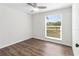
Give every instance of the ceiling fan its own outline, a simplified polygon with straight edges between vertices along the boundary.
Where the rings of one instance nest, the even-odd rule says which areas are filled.
[[[33,7],[34,8],[42,9],[46,9],[48,7],[44,6],[38,6],[37,3],[26,3],[29,5]]]

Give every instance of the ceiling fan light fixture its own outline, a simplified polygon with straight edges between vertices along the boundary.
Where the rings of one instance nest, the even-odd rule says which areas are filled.
[[[33,8],[34,11],[39,11],[39,8]]]

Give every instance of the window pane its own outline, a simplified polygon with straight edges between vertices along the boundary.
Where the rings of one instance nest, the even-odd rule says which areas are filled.
[[[61,22],[59,21],[53,22],[53,19],[51,22],[47,22],[47,26],[61,26]]]
[[[52,37],[60,38],[60,30],[47,30],[47,36]]]

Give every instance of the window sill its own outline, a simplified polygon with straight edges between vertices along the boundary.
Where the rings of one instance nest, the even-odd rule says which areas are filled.
[[[51,39],[58,40],[62,40],[62,38],[57,38],[45,36],[46,38]]]

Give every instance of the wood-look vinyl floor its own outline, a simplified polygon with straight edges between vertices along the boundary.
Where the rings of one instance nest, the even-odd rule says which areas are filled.
[[[25,41],[9,46],[2,49],[0,49],[0,56],[73,56],[72,48],[70,47],[58,44],[45,41],[37,39],[32,38],[28,40],[25,40]]]

